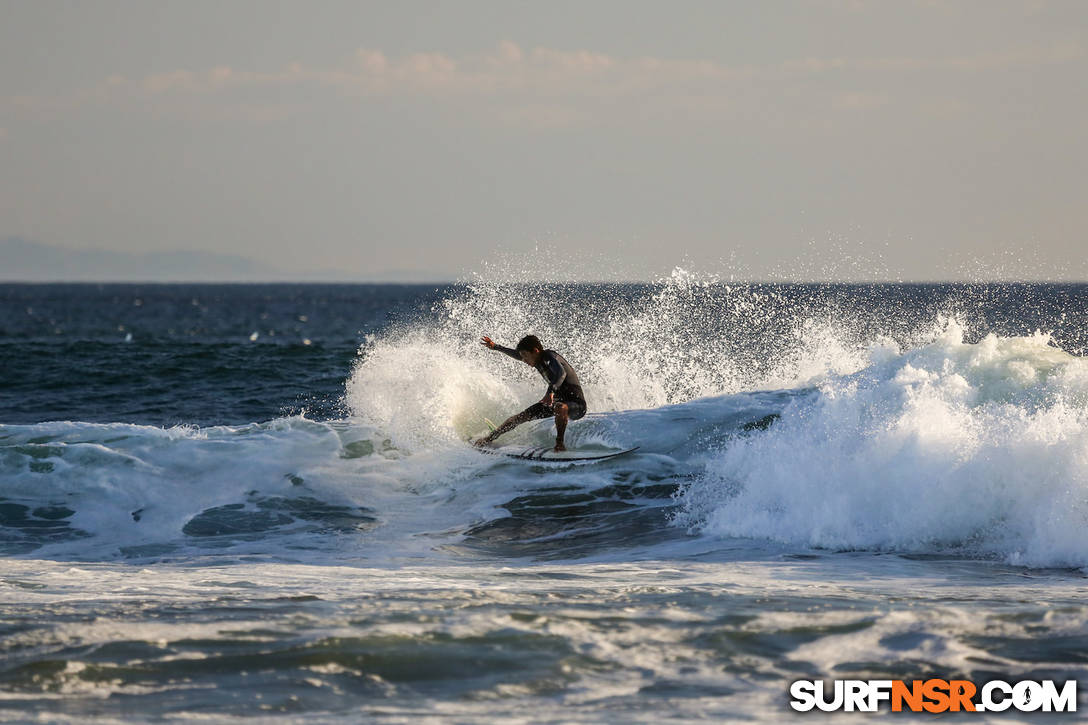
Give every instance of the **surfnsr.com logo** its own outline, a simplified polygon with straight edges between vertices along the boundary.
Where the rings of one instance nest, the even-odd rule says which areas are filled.
[[[828,712],[841,710],[846,711],[874,712],[887,702],[892,712],[1000,712],[1012,708],[1021,712],[1077,712],[1077,680],[1067,680],[1059,687],[1053,680],[1008,682],[993,679],[978,686],[967,680],[928,679],[907,682],[902,680],[835,680],[829,683],[819,680],[797,680],[790,685],[791,706],[795,711],[807,712],[814,708]]]

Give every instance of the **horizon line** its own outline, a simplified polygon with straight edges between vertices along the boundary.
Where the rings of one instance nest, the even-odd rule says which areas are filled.
[[[268,279],[241,279],[205,280],[183,279],[170,280],[154,279],[109,279],[95,280],[77,279],[69,280],[61,279],[39,280],[0,279],[0,285],[259,285],[263,284],[286,285],[323,285],[424,286],[429,285],[450,286],[474,284],[479,280],[461,279],[436,279],[344,280],[286,279],[272,278]],[[756,279],[708,280],[699,284],[714,285],[892,285],[1013,284],[1064,284],[1077,285],[1088,284],[1088,279],[1016,278],[972,279],[881,279],[867,280],[849,279],[827,280],[822,279],[804,280],[791,278],[775,279]],[[667,283],[667,278],[633,279],[611,280],[514,280],[498,284],[577,284],[594,285],[627,284],[656,285]]]

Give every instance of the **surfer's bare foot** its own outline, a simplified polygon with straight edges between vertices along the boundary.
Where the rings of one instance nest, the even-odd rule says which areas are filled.
[[[564,452],[567,450],[563,442],[557,442],[554,448],[554,452]]]

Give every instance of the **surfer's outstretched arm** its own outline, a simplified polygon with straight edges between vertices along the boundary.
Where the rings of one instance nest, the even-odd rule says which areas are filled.
[[[481,339],[481,344],[491,349],[505,354],[520,362],[522,359],[519,352],[515,349],[507,348],[496,343],[489,337],[484,336]]]

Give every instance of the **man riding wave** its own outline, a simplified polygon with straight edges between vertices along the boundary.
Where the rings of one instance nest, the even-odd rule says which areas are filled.
[[[527,335],[520,340],[515,349],[503,347],[486,336],[481,338],[482,344],[489,348],[506,354],[535,368],[548,384],[547,392],[540,401],[506,420],[489,435],[476,441],[475,445],[480,446],[491,442],[505,433],[530,420],[555,417],[556,439],[555,452],[565,451],[564,436],[568,421],[580,419],[585,415],[587,408],[578,375],[566,360],[555,351],[543,349],[542,342],[534,335]]]

